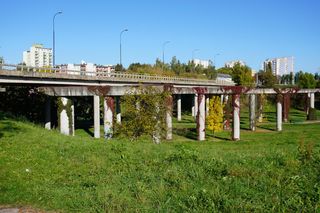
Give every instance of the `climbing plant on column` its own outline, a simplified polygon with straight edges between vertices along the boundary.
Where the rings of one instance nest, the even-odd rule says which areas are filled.
[[[120,132],[129,137],[132,141],[136,140],[143,135],[149,135],[155,143],[159,143],[161,138],[164,136],[165,128],[166,130],[165,124],[166,106],[168,94],[167,92],[163,92],[156,88],[152,87],[145,87],[141,86],[132,89],[128,92],[120,99],[124,109],[122,122]]]
[[[207,129],[212,131],[214,137],[215,132],[217,132],[222,131],[223,127],[223,111],[224,105],[222,104],[221,103],[220,97],[216,96],[213,96],[211,100],[210,98],[209,105],[209,114],[207,117]]]

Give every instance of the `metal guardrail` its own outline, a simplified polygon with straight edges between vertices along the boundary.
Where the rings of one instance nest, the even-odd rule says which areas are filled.
[[[33,67],[22,65],[4,64],[0,64],[0,70],[7,71],[13,71],[20,72],[24,74],[32,73],[40,75],[34,75],[32,76],[47,77],[59,77],[76,79],[83,80],[90,80],[123,81],[128,81],[160,83],[200,84],[213,85],[234,85],[234,82],[225,80],[210,80],[200,79],[186,78],[163,76],[152,75],[140,74],[131,74],[120,72],[114,72],[100,71],[96,72],[72,70],[69,70],[61,68],[57,68]]]

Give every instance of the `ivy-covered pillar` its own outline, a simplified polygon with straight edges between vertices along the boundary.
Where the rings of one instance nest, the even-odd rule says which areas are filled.
[[[109,96],[108,96],[104,98],[104,136],[107,140],[108,139],[112,138],[113,134],[113,122],[114,104],[114,98]]]
[[[168,140],[172,140],[172,100],[173,102],[172,97],[170,94],[167,98],[166,103],[167,101],[166,106],[166,139]]]
[[[200,93],[198,94],[197,95],[197,101],[199,109],[197,112],[197,116],[196,118],[197,122],[197,126],[198,140],[201,141],[205,140],[205,94]]]
[[[232,140],[236,141],[240,140],[240,94],[233,94],[232,97],[233,116],[233,121],[232,136]]]
[[[282,94],[277,94],[277,119],[276,130],[278,131],[282,131],[282,103],[283,99]]]
[[[258,121],[259,123],[263,122],[263,108],[266,101],[265,95],[263,94],[259,94],[258,97]]]
[[[283,95],[283,112],[282,110],[283,118],[283,122],[288,122],[289,118],[290,104],[291,106],[290,101],[290,94],[288,93],[284,94]]]
[[[63,97],[59,97],[58,100],[58,110],[59,128],[61,133],[66,135],[70,135],[74,136],[74,108],[73,101],[69,98]]]
[[[206,103],[205,101],[206,106],[205,104],[206,108],[206,116],[210,115],[209,114],[209,105],[210,99],[208,94],[206,97]]]
[[[115,97],[116,103],[116,122],[119,124],[121,124],[121,109],[120,100],[120,96],[116,96],[118,97]]]
[[[100,138],[100,97],[98,95],[94,95],[93,100],[94,117],[94,138]]]
[[[45,129],[46,129],[50,130],[51,128],[51,98],[49,95],[46,99],[45,108]]]
[[[180,121],[181,121],[181,96],[179,93],[177,96],[177,120]]]
[[[315,93],[310,93],[310,108],[313,109],[315,108],[315,104],[314,106],[315,102]]]
[[[250,94],[249,97],[249,127],[251,131],[255,131],[256,129],[256,116],[255,112],[256,108],[256,95],[254,94]]]

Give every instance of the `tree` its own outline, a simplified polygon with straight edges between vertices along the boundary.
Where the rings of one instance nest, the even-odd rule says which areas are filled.
[[[120,128],[120,132],[124,134],[133,140],[135,140],[144,134],[148,135],[152,138],[155,143],[160,143],[160,138],[163,134],[165,129],[165,120],[166,104],[167,92],[161,92],[157,89],[153,87],[143,87],[141,86],[137,88],[134,88],[125,95],[121,97],[121,100],[124,110],[122,123]]]
[[[240,63],[236,63],[231,69],[232,71],[231,75],[232,75],[233,80],[237,85],[248,86],[253,86],[254,82],[254,80],[252,76],[252,69],[251,71],[250,67],[241,65]]]
[[[277,82],[277,77],[273,74],[271,64],[271,62],[269,62],[265,71],[261,70],[259,71],[258,75],[258,79],[262,86],[268,88],[273,88],[274,86]]]
[[[223,107],[224,107],[221,103],[220,97],[216,96],[212,96],[214,97],[209,101],[209,114],[207,117],[207,128],[213,132],[213,137],[214,135],[214,133],[217,132],[222,131],[223,127]]]
[[[299,88],[315,88],[317,84],[317,83],[313,75],[314,74],[303,72],[304,71],[299,71],[296,75],[296,80],[298,81],[296,81],[298,85]]]
[[[124,71],[124,69],[122,65],[121,64],[117,64],[115,67],[115,71]]]

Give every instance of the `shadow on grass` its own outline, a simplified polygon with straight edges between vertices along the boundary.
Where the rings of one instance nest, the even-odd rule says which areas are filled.
[[[0,129],[0,137],[1,139],[4,135],[4,133],[8,133],[10,135],[17,134],[15,133],[25,132],[25,130],[24,129],[17,126],[17,125],[10,121],[2,121],[0,122],[2,127]]]
[[[180,128],[178,129],[174,129],[173,132],[174,134],[184,137],[195,140],[197,140],[197,133],[195,128]]]
[[[93,137],[94,135],[94,133],[90,130],[92,123],[92,121],[77,121],[75,122],[76,126],[75,124],[75,129],[81,129],[85,131],[89,136]]]
[[[265,126],[257,126],[258,128],[271,131],[275,131],[277,130],[273,127]]]
[[[216,139],[218,139],[224,141],[232,141],[230,137],[228,136],[223,137],[221,136],[213,136],[215,137],[211,136],[209,137],[213,138],[212,137]]]

